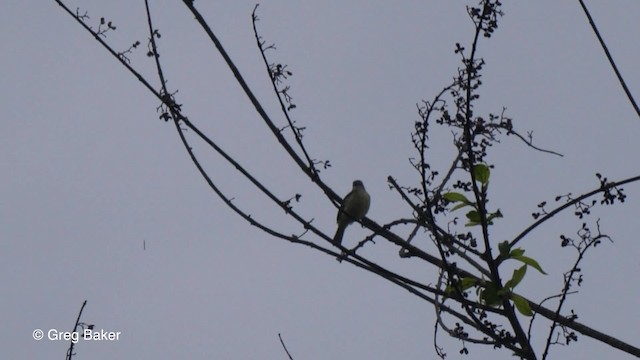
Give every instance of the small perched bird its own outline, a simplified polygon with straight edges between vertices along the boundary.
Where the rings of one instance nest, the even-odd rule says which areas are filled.
[[[338,228],[333,239],[334,243],[341,244],[344,232],[347,226],[357,220],[361,220],[366,214],[370,206],[370,196],[365,189],[361,180],[354,180],[351,192],[345,196],[343,203],[338,212],[337,219]]]

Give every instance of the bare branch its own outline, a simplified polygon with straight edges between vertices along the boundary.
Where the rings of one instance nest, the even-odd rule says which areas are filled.
[[[583,0],[578,0],[584,12],[587,17],[590,24],[602,47],[610,64],[616,75],[625,93],[637,114],[640,118],[640,108],[634,98],[626,84],[626,83],[620,72],[601,35]]]

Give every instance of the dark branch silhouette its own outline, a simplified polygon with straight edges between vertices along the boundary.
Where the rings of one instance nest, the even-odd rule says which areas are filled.
[[[590,13],[583,0],[579,0],[579,2],[589,22],[589,23],[598,39],[599,42],[611,66],[615,73],[617,78],[621,85],[626,95],[633,107],[639,118],[640,116],[640,108],[634,98],[626,84],[626,82],[620,72],[614,60],[592,17]]]
[[[578,322],[575,314],[563,314],[562,309],[581,281],[577,273],[585,254],[609,236],[601,232],[599,219],[587,226],[591,207],[598,205],[594,197],[602,195],[601,206],[625,201],[626,196],[620,186],[640,181],[640,175],[617,181],[609,181],[598,173],[600,186],[579,196],[559,195],[555,199],[565,203],[550,211],[546,212],[546,202],[541,203],[532,223],[511,240],[498,243],[492,233],[492,228],[504,215],[489,202],[492,164],[487,160],[489,152],[505,137],[514,136],[531,149],[545,154],[562,155],[535,145],[531,133],[519,133],[504,107],[495,113],[477,114],[473,108],[479,99],[485,60],[477,56],[479,47],[497,31],[502,12],[500,0],[486,0],[465,9],[474,27],[469,50],[457,43],[454,51],[460,58],[460,66],[451,83],[438,92],[431,100],[418,105],[419,121],[415,122],[411,139],[417,155],[409,160],[417,173],[415,185],[400,184],[392,174],[386,180],[406,207],[406,215],[381,225],[372,218],[353,219],[369,230],[369,234],[351,249],[332,241],[333,229],[320,228],[297,211],[294,204],[302,195],[281,198],[261,182],[260,174],[252,173],[189,119],[175,89],[167,88],[167,73],[160,59],[160,33],[153,23],[149,3],[145,0],[148,29],[148,56],[154,60],[158,89],[132,65],[128,55],[139,47],[140,41],[120,53],[105,42],[110,32],[117,28],[102,18],[96,30],[88,25],[88,13],[72,12],[59,0],[54,0],[64,9],[159,100],[160,119],[172,122],[193,164],[214,193],[236,214],[271,237],[307,247],[379,276],[423,300],[433,308],[436,316],[434,350],[442,359],[446,355],[436,336],[439,329],[462,343],[460,353],[469,353],[468,344],[485,345],[507,349],[520,358],[531,360],[538,359],[538,353],[531,343],[534,320],[548,320],[550,325],[544,349],[540,351],[543,360],[547,358],[552,344],[575,342],[577,332],[639,357],[640,349]],[[284,127],[279,125],[268,115],[212,28],[190,0],[182,1],[222,57],[259,117],[267,126],[271,135],[283,149],[283,156],[325,194],[325,199],[338,209],[343,201],[321,176],[321,171],[331,166],[330,160],[320,160],[306,148],[303,139],[305,127],[298,124],[290,112],[296,109],[290,87],[285,83],[293,74],[287,64],[271,63],[266,52],[275,50],[275,44],[268,45],[258,30],[257,4],[251,15],[256,43],[281,111]],[[525,255],[524,241],[532,230],[547,223],[553,216],[572,209],[582,223],[576,238],[562,237],[562,246],[577,249],[577,258],[564,275],[564,285],[557,295],[535,294],[541,301],[531,300],[516,292],[515,287],[531,272],[545,273],[537,260]],[[281,210],[296,223],[296,231],[279,229],[234,202],[232,195],[224,192],[217,184],[217,179],[201,163],[184,132],[189,131],[234,168],[271,202],[274,209]],[[365,249],[383,240],[397,246],[399,259],[432,265],[439,273],[434,285],[392,269],[391,264],[377,263],[363,254]],[[455,151],[450,164],[441,173],[429,163],[434,154],[430,147],[429,131],[436,125],[450,130]],[[637,108],[584,4],[580,1],[631,102]],[[522,265],[510,274],[501,266],[509,259]],[[455,214],[465,211],[465,225]],[[428,244],[435,246],[435,255],[426,250]],[[292,358],[279,334],[281,343],[290,359]],[[411,230],[407,238],[400,236],[405,230]],[[547,307],[542,304],[556,302]]]

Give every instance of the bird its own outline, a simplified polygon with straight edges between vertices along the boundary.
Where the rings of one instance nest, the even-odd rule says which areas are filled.
[[[367,192],[361,180],[354,180],[352,189],[345,197],[337,215],[337,221],[338,227],[332,242],[338,245],[341,244],[346,227],[357,220],[361,220],[368,212],[370,205],[370,196]]]

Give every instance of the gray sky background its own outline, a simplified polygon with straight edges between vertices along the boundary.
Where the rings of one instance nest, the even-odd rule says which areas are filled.
[[[68,341],[32,340],[33,329],[70,331],[83,299],[89,302],[81,319],[103,330],[123,332],[118,342],[79,342],[76,359],[285,359],[277,334],[281,332],[295,359],[433,359],[434,308],[403,290],[357,268],[305,248],[274,239],[243,222],[214,195],[189,160],[172,125],[158,119],[156,100],[53,1],[10,0],[0,3],[0,88],[4,118],[0,139],[0,282],[4,290],[0,300],[0,339],[2,358],[45,359],[64,358]],[[380,223],[410,214],[397,195],[387,189],[387,175],[411,186],[418,180],[407,159],[415,155],[410,140],[418,101],[429,99],[450,82],[460,62],[453,52],[455,41],[468,46],[473,31],[462,1],[406,1],[400,2],[340,1],[306,2],[266,1],[259,8],[261,34],[279,48],[270,59],[288,64],[294,75],[290,82],[297,109],[292,113],[300,125],[307,127],[304,140],[315,158],[331,160],[333,166],[321,174],[340,194],[349,191],[352,179],[362,178],[373,199],[369,216]],[[479,44],[486,63],[478,112],[499,112],[504,105],[520,131],[533,130],[536,144],[565,154],[561,158],[533,151],[511,137],[492,149],[488,159],[496,165],[491,181],[491,204],[505,214],[492,230],[496,240],[511,238],[530,223],[537,203],[567,193],[580,194],[598,186],[596,171],[614,180],[637,175],[640,124],[614,76],[577,1],[508,2],[495,37]],[[302,193],[297,209],[330,235],[335,231],[335,208],[296,169],[252,108],[222,60],[180,1],[153,1],[154,23],[161,33],[160,52],[171,89],[176,89],[186,115],[283,199]],[[579,294],[572,296],[566,310],[575,309],[583,323],[637,346],[639,245],[634,223],[640,210],[639,185],[625,186],[629,201],[620,206],[596,208],[591,221],[600,216],[602,229],[615,240],[591,251],[582,265],[585,280]],[[250,18],[253,1],[195,1],[272,117],[281,119],[253,38]],[[530,271],[518,290],[530,298],[541,299],[558,291],[574,253],[559,246],[559,233],[573,235],[581,223],[568,213],[532,234],[522,245],[551,275]],[[640,96],[638,0],[589,3],[590,9],[634,95]],[[154,80],[152,64],[145,56],[146,30],[143,1],[116,0],[107,2],[69,1],[68,6],[88,11],[94,26],[102,15],[119,28],[107,38],[119,50],[139,39],[144,45],[131,56],[132,64]],[[195,143],[215,181],[247,212],[287,233],[301,230],[246,183],[236,171]],[[436,282],[436,270],[417,261],[398,259],[395,247],[379,241],[363,253],[426,283]],[[577,345],[553,348],[553,358],[631,358],[616,350],[580,335]],[[512,359],[508,352],[470,347],[471,357],[458,355],[460,344],[439,334],[449,359],[480,358]],[[433,133],[432,163],[441,169],[451,160],[450,133],[442,129]],[[355,225],[347,230],[344,242],[354,245],[366,232]],[[534,342],[540,346],[546,337],[547,323],[537,323]]]

